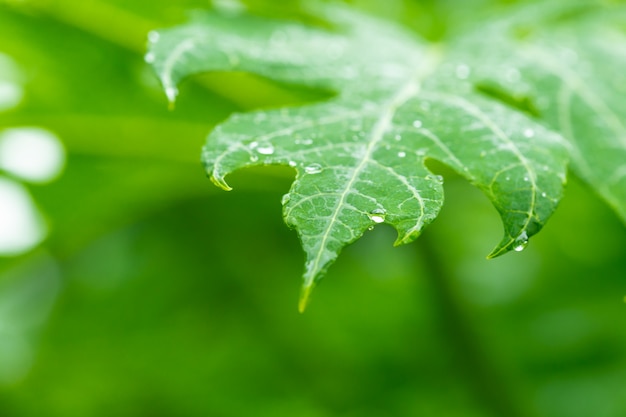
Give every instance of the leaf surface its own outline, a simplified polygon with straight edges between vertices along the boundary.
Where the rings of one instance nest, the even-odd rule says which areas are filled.
[[[412,242],[436,217],[443,203],[442,179],[425,166],[428,158],[443,162],[485,193],[500,213],[504,227],[504,236],[489,256],[494,257],[515,249],[520,251],[543,226],[561,198],[569,154],[578,173],[595,187],[623,215],[625,211],[624,102],[616,92],[624,90],[624,72],[600,62],[623,63],[623,50],[606,46],[599,41],[606,35],[622,41],[624,34],[613,28],[595,32],[606,10],[598,6],[590,18],[559,21],[572,7],[525,11],[493,22],[481,22],[478,29],[450,39],[447,46],[429,45],[401,28],[358,13],[345,7],[325,6],[313,12],[333,25],[331,29],[240,14],[198,13],[188,24],[154,33],[148,55],[171,101],[177,96],[177,84],[186,76],[205,71],[246,71],[278,81],[335,91],[337,96],[322,103],[232,115],[211,133],[201,156],[212,181],[227,190],[226,175],[239,168],[269,164],[289,165],[296,170],[296,179],[282,203],[286,223],[297,230],[307,257],[300,309],[304,309],[310,291],[345,246],[379,223],[388,223],[398,231],[397,245]],[[574,60],[589,63],[578,68],[561,59],[577,47]],[[608,78],[599,80],[596,70]]]
[[[626,12],[626,7],[587,1],[576,1],[537,6],[524,9],[512,18],[486,26],[463,37],[463,41],[456,44],[457,50],[472,51],[472,56],[465,59],[480,63],[472,77],[474,84],[487,83],[514,97],[529,99],[536,114],[547,127],[559,133],[569,141],[569,151],[574,171],[592,187],[626,223],[626,99]],[[490,49],[484,46],[484,38],[498,39],[503,48]]]

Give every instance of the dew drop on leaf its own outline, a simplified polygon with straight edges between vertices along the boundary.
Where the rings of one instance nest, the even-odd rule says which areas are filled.
[[[148,34],[148,38],[149,42],[154,43],[158,42],[160,35],[158,32],[154,31],[150,31]]]
[[[467,79],[469,76],[471,71],[469,66],[468,66],[464,64],[461,64],[456,67],[456,76],[460,79]]]
[[[261,144],[263,145],[259,145],[257,149],[257,152],[264,155],[272,155],[274,152],[275,151],[273,146],[270,144]]]
[[[298,164],[294,161],[289,161],[288,164],[290,167],[296,167],[297,165]]]
[[[289,202],[291,197],[289,193],[285,194],[284,194],[281,200],[281,204],[284,206],[285,205]]]
[[[383,223],[385,220],[386,215],[386,211],[383,209],[374,209],[368,215],[370,219],[376,223]]]
[[[416,128],[420,128],[422,126],[422,122],[420,120],[416,120],[411,124]]]
[[[533,129],[529,128],[527,129],[525,129],[523,133],[525,137],[529,137],[527,138],[533,137],[535,133]]]
[[[321,165],[317,164],[312,164],[305,167],[305,172],[308,174],[317,174],[321,172],[322,170],[322,169]]]
[[[406,156],[406,152],[402,151],[398,152],[397,156],[401,158],[407,157]]]
[[[514,249],[516,252],[520,252],[524,250],[528,245],[528,237],[526,231],[523,231],[516,239],[514,243]]]
[[[149,52],[145,54],[144,58],[145,62],[149,64],[154,62],[155,61],[155,57],[154,53],[150,52]]]

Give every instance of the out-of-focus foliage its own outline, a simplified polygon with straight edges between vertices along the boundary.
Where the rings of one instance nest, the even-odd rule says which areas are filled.
[[[294,304],[303,257],[294,234],[281,223],[279,201],[293,179],[289,169],[268,168],[238,172],[229,182],[239,190],[235,195],[216,191],[204,177],[197,155],[209,129],[233,110],[301,103],[321,97],[322,93],[286,88],[244,75],[209,74],[183,85],[176,110],[171,112],[143,58],[148,30],[185,21],[185,9],[207,6],[205,2],[55,1],[0,2],[0,77],[17,98],[0,112],[0,130],[39,127],[59,138],[66,152],[65,169],[47,183],[32,182],[4,169],[0,179],[20,187],[33,202],[45,240],[30,250],[0,258],[0,415],[9,417],[160,416],[545,416],[616,417],[626,414],[626,283],[626,233],[618,218],[588,190],[572,179],[558,211],[525,252],[486,262],[484,254],[501,232],[496,215],[486,199],[453,174],[445,172],[447,202],[438,219],[413,247],[392,248],[393,231],[380,227],[344,251],[309,312],[298,316]],[[432,39],[441,38],[471,16],[495,13],[504,5],[486,1],[450,2],[354,1],[356,6],[404,23]],[[289,16],[297,7],[276,7],[277,2],[256,0],[253,7],[261,13]]]

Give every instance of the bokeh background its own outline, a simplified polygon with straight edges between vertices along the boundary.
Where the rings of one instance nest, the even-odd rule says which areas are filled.
[[[484,258],[503,233],[496,212],[479,192],[451,173],[445,172],[446,204],[439,218],[415,244],[393,249],[394,231],[381,225],[345,251],[317,290],[307,313],[297,314],[297,300],[304,259],[296,235],[282,224],[280,200],[295,175],[290,169],[274,167],[238,172],[228,181],[236,190],[226,194],[207,181],[199,162],[200,149],[210,128],[234,111],[319,100],[327,94],[273,83],[244,74],[208,74],[183,83],[176,109],[169,112],[164,95],[143,58],[149,30],[183,22],[188,9],[211,7],[206,1],[84,0],[1,0],[0,5],[0,417],[227,417],[426,416],[449,417],[617,417],[626,415],[626,228],[592,191],[572,176],[558,212],[525,251],[489,261]],[[509,6],[510,1],[357,0],[353,6],[399,22],[433,41],[441,40],[460,26]],[[288,18],[301,17],[297,2],[256,0],[246,3],[257,13]]]

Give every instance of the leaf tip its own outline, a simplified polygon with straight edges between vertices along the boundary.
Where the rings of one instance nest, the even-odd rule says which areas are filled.
[[[528,233],[524,230],[515,238],[513,238],[506,236],[503,240],[487,257],[487,259],[493,259],[511,251],[512,250],[518,252],[523,251],[528,245],[529,238]]]
[[[298,306],[298,310],[300,313],[304,313],[309,303],[312,292],[314,288],[314,286],[311,282],[311,284],[305,284],[303,285],[301,290],[300,295]]]
[[[224,177],[209,173],[209,177],[210,179],[213,183],[215,185],[223,190],[227,191],[231,191],[233,189],[225,182]]]
[[[165,93],[168,100],[168,109],[171,111],[175,109],[175,104],[178,93],[178,89],[175,87],[171,86],[167,86],[165,89]]]

